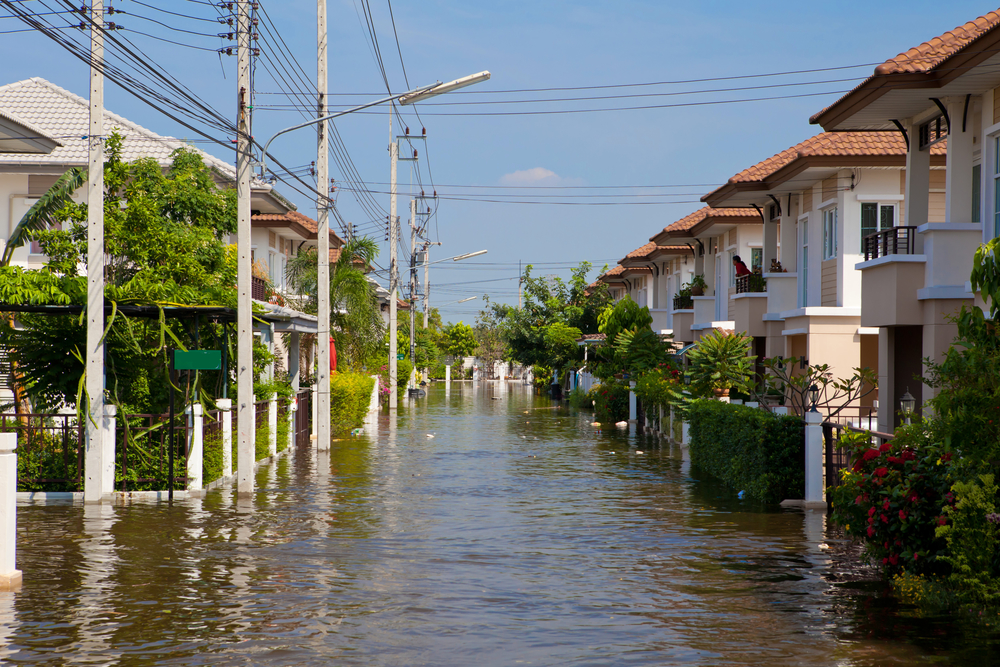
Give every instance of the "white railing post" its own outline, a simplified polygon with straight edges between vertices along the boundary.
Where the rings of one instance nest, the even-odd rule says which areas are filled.
[[[636,385],[636,381],[630,381],[629,384],[630,389],[629,394],[629,421],[635,421],[637,418],[637,405],[636,396],[633,390]]]
[[[816,411],[808,411],[805,415],[805,499],[807,506],[812,503],[823,503],[824,498],[823,477],[823,446],[822,415]]]
[[[188,481],[187,490],[201,490],[203,486],[204,433],[204,409],[201,403],[196,403],[189,406],[184,410],[187,417],[187,473]]]
[[[296,416],[298,409],[298,399],[296,394],[290,399],[287,412],[288,426],[288,440],[286,443],[286,448],[290,448],[294,445],[296,437],[295,427],[296,425]]]
[[[216,403],[219,409],[220,413],[222,440],[222,475],[223,479],[231,477],[233,473],[232,462],[232,420],[231,416],[232,404],[232,399],[218,399]]]
[[[116,454],[116,419],[117,409],[115,405],[105,404],[104,411],[102,445],[104,449],[102,479],[101,487],[102,491],[102,496],[114,493]]]
[[[275,456],[277,453],[277,406],[278,396],[275,392],[271,397],[268,406],[268,416],[269,438],[268,446],[269,456]]]
[[[15,452],[17,441],[17,433],[0,433],[0,591],[16,590],[20,587],[22,578],[21,572],[16,569],[16,499],[17,477],[17,456]]]
[[[318,420],[318,387],[315,381],[311,388],[312,395],[311,402],[312,415],[311,426],[311,437],[310,439],[318,442],[317,428]]]
[[[689,423],[685,421],[686,422],[682,422],[682,432],[681,447],[685,448],[689,447],[690,443]]]

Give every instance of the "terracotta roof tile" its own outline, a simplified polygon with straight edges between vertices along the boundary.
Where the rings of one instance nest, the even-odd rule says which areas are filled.
[[[715,217],[734,217],[738,218],[759,217],[756,211],[750,208],[714,208],[706,206],[665,227],[662,231],[651,238],[658,236],[663,233],[668,234],[686,232],[710,216]]]
[[[904,73],[927,72],[933,69],[1000,24],[1000,10],[990,12],[943,34],[895,56],[875,68],[874,75],[882,75]]]
[[[646,256],[657,248],[657,244],[650,242],[627,254],[625,259],[641,258]]]
[[[283,214],[269,213],[257,213],[251,216],[251,222],[296,223],[304,227],[310,232],[315,235],[318,231],[318,222],[305,215],[295,211],[289,211]],[[333,238],[333,244],[339,247],[344,245],[344,241],[331,230],[331,234]],[[334,261],[333,250],[335,249],[331,247],[331,261]]]
[[[797,159],[818,156],[884,156],[895,155],[904,156],[906,152],[905,140],[898,131],[879,131],[877,132],[826,132],[816,135],[738,173],[729,179],[728,183],[762,181]],[[935,155],[946,155],[946,140],[932,146],[931,153]]]

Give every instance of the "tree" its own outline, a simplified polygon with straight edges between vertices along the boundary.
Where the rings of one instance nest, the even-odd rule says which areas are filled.
[[[494,318],[502,328],[502,335],[513,360],[524,365],[562,366],[582,360],[582,351],[577,347],[570,348],[565,345],[566,328],[578,330],[579,334],[597,333],[599,315],[610,301],[606,286],[601,282],[591,289],[586,282],[586,276],[592,267],[589,263],[584,262],[572,271],[571,279],[567,283],[558,278],[533,278],[531,265],[526,266],[523,278],[523,306],[519,308],[502,304],[493,304]],[[556,324],[561,325],[553,330],[549,328]]]
[[[669,357],[669,349],[661,337],[650,329],[652,319],[647,307],[640,307],[627,296],[613,305],[608,305],[599,316],[599,329],[606,337],[605,342],[594,350],[596,358],[591,366],[595,375],[605,381],[618,374],[627,373],[632,375],[656,368],[667,361]]]
[[[236,228],[235,191],[219,189],[198,154],[182,148],[174,153],[172,165],[165,174],[156,160],[142,159],[129,163],[121,158],[122,137],[113,132],[106,145],[105,194],[106,299],[114,304],[169,305],[175,304],[236,306],[236,253],[223,242],[223,236]],[[168,345],[189,346],[196,338],[222,346],[218,328],[204,321],[196,328],[193,323],[129,318],[113,313],[106,337],[109,400],[133,412],[160,412],[165,406],[167,393],[166,358]],[[9,322],[0,328],[0,344],[6,345],[23,374],[23,389],[41,411],[76,402],[81,388],[85,331],[80,317],[24,314],[18,318],[21,328],[15,329]],[[58,210],[48,209],[46,222],[60,222],[63,229],[44,229],[42,224],[26,224],[23,239],[37,239],[49,260],[40,271],[8,266],[0,267],[0,302],[11,304],[85,304],[86,279],[76,268],[86,262],[86,235],[87,205],[65,202]],[[198,375],[190,391],[197,391],[205,377],[220,387],[226,379],[216,372]]]
[[[474,330],[477,343],[476,355],[484,368],[487,378],[492,378],[494,371],[495,363],[507,359],[510,350],[505,340],[501,322],[497,316],[497,311],[488,307],[479,312]]]
[[[690,364],[691,383],[694,394],[734,389],[744,392],[751,390],[755,356],[749,354],[753,338],[742,333],[728,332],[716,329],[701,339],[696,346],[687,353]]]
[[[352,239],[343,247],[337,260],[330,268],[331,334],[335,340],[338,352],[338,364],[357,370],[366,367],[377,368],[384,363],[386,353],[384,344],[386,329],[381,314],[374,283],[368,279],[361,267],[368,267],[378,255],[378,247],[374,240],[363,237]],[[301,253],[289,261],[285,271],[289,281],[304,298],[295,302],[296,307],[313,314],[318,312],[318,278],[317,251],[313,248]]]
[[[478,345],[473,328],[460,321],[458,323],[450,324],[444,327],[443,332],[443,348],[446,353],[457,358],[461,358],[473,355]]]

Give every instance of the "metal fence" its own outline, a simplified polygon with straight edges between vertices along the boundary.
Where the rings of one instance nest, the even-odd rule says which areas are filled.
[[[735,281],[736,287],[736,293],[766,293],[766,280],[762,275],[756,274],[746,274],[748,275],[738,276]]]
[[[310,444],[312,413],[312,391],[307,389],[299,392],[297,395],[297,410],[294,422],[294,441],[296,446],[306,446]]]
[[[915,237],[917,228],[912,226],[898,226],[868,235],[863,238],[863,249],[866,261],[893,254],[913,254],[915,250]]]
[[[846,432],[868,433],[874,448],[893,438],[893,434],[877,431],[877,413],[874,408],[864,407],[857,407],[843,411],[823,422],[823,428],[825,452],[824,460],[826,488],[837,487],[841,482],[841,471],[850,466],[851,452],[840,445],[842,435]]]
[[[171,447],[173,451],[173,489],[184,489],[187,485],[187,450],[188,434],[187,417],[182,413],[174,416],[174,429],[172,442],[169,429],[169,414],[140,414],[121,416],[116,420],[116,462],[117,472],[116,489],[123,491],[148,490],[162,490],[170,488],[171,466]]]
[[[85,445],[85,428],[76,415],[38,414],[1,414],[0,419],[0,432],[16,432],[18,436],[17,452],[18,456],[18,489],[25,491],[43,491],[82,490]]]

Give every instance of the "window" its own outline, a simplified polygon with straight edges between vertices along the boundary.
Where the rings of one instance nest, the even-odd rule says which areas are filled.
[[[799,233],[800,255],[801,259],[799,273],[800,297],[800,307],[808,306],[808,220],[803,220],[799,226]]]
[[[728,251],[725,255],[727,261],[729,278],[728,283],[728,287],[735,287],[735,281],[736,277],[735,272],[735,268],[733,264],[733,258],[736,254],[732,251]]]
[[[895,204],[861,203],[861,252],[865,252],[865,237],[869,236],[878,232],[890,229],[895,225]]]
[[[994,137],[994,155],[993,192],[993,214],[994,222],[993,237],[1000,236],[1000,137]]]
[[[764,268],[762,266],[763,262],[762,248],[751,248],[751,260],[750,267],[751,271]]]
[[[981,165],[973,165],[972,183],[971,222],[977,223],[981,222],[981,212],[980,208],[981,192]]]
[[[837,207],[823,211],[823,258],[824,260],[833,258],[837,256],[838,213]]]

